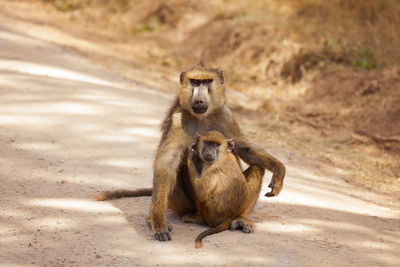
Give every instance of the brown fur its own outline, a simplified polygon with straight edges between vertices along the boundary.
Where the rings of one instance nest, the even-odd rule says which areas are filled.
[[[187,162],[189,171],[190,179],[194,189],[195,195],[195,202],[197,210],[197,215],[186,215],[181,219],[185,222],[194,222],[211,226],[212,228],[201,233],[196,239],[196,248],[202,247],[202,240],[205,236],[223,231],[229,229],[234,221],[233,229],[242,228],[244,232],[248,233],[253,231],[253,223],[249,220],[245,218],[255,205],[261,187],[262,179],[262,175],[252,177],[248,181],[244,175],[243,175],[239,161],[235,154],[231,152],[231,145],[233,146],[233,141],[229,139],[229,145],[225,138],[221,133],[214,131],[210,131],[201,137],[197,143],[190,150]],[[209,145],[205,142],[211,142],[219,145],[206,149],[216,151],[217,159],[210,163],[203,159],[204,147]],[[241,221],[242,225],[235,225],[236,221]],[[242,223],[246,220],[246,224]]]
[[[154,171],[152,201],[149,214],[147,219],[155,234],[156,239],[162,241],[170,240],[170,227],[166,217],[167,205],[179,216],[195,212],[194,192],[189,178],[186,164],[189,146],[195,141],[196,133],[201,135],[212,130],[218,131],[228,138],[233,138],[236,142],[235,154],[251,166],[244,173],[247,179],[254,176],[261,180],[264,168],[272,171],[273,175],[270,185],[271,191],[265,196],[276,196],[281,191],[285,174],[285,167],[281,162],[265,152],[249,144],[233,117],[230,109],[225,105],[225,90],[223,84],[224,80],[222,71],[208,68],[202,63],[183,73],[180,77],[181,85],[175,100],[167,113],[162,125],[162,135],[154,162]],[[191,108],[193,89],[189,79],[197,79],[201,80],[212,79],[213,81],[209,89],[209,100],[207,113],[197,114]]]

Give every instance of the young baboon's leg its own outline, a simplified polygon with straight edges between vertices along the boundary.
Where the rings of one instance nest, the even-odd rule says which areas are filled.
[[[250,165],[243,173],[246,178],[247,182],[246,184],[247,194],[247,200],[246,207],[245,211],[241,214],[242,217],[246,217],[253,209],[258,199],[262,184],[263,176],[265,172],[265,170],[260,167],[256,165]]]
[[[261,188],[262,183],[262,179],[265,171],[260,167],[256,165],[252,165],[247,168],[243,173],[246,178],[247,182],[246,181],[247,197],[246,208],[240,217],[236,218],[231,224],[231,230],[241,229],[245,233],[250,233],[254,232],[254,224],[250,219],[246,218],[253,209],[258,199]]]
[[[181,221],[185,223],[199,223],[199,221],[197,213],[191,213],[187,214],[181,217]]]
[[[196,210],[193,187],[191,185],[188,170],[185,163],[181,165],[177,174],[176,184],[173,192],[169,195],[168,200],[168,207],[174,211],[177,215],[181,217],[186,214],[190,213],[194,213]]]
[[[168,199],[168,207],[174,211],[177,215],[181,217],[184,215],[195,212],[196,211],[196,207],[194,202],[190,199],[185,191],[183,186],[179,183],[177,183],[174,190]]]
[[[245,233],[253,233],[255,228],[254,223],[250,220],[244,217],[238,217],[237,219],[233,220],[230,227],[231,227],[231,230],[235,230],[240,229]]]

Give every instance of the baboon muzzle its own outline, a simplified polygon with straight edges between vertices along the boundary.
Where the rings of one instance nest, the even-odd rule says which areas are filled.
[[[204,100],[196,100],[192,102],[192,109],[194,113],[198,114],[202,114],[206,112],[208,108],[207,102],[206,104]]]
[[[215,161],[216,158],[214,154],[207,154],[203,156],[203,158],[206,162],[210,163]]]
[[[197,86],[194,90],[192,102],[192,104],[191,106],[194,113],[198,114],[202,114],[206,112],[208,108],[207,98],[208,90],[206,87],[202,86],[198,87]]]

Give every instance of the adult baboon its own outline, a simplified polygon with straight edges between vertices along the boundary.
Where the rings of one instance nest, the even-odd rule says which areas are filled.
[[[263,169],[268,169],[274,173],[270,184],[271,191],[265,196],[276,196],[281,191],[285,174],[285,167],[281,162],[262,150],[250,145],[240,130],[239,126],[233,117],[230,109],[226,106],[225,101],[224,77],[222,71],[215,69],[209,69],[204,64],[200,63],[188,71],[181,73],[180,78],[181,86],[176,99],[167,114],[162,126],[162,136],[154,162],[154,172],[152,201],[148,219],[155,234],[156,240],[167,241],[171,239],[170,234],[171,228],[166,219],[166,211],[167,205],[180,216],[195,212],[193,188],[188,177],[186,164],[189,147],[195,140],[197,134],[202,135],[209,131],[215,130],[221,132],[225,137],[234,139],[236,143],[234,153],[251,166],[245,172],[246,177],[256,175],[262,175],[257,168],[251,168],[255,164]]]

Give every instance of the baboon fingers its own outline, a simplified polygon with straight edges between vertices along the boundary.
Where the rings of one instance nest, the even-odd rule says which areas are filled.
[[[161,232],[157,233],[154,234],[155,239],[159,241],[164,242],[172,240],[171,235],[169,231],[170,227],[167,228],[169,229],[165,229]]]
[[[267,197],[274,197],[275,195],[272,191],[267,193],[264,195]]]
[[[233,220],[231,223],[230,229],[233,230],[241,229],[240,228],[240,222],[237,220]]]
[[[254,231],[254,225],[249,224],[245,224],[242,229],[243,232],[249,234],[249,233],[253,233]]]
[[[267,197],[271,197],[279,195],[280,192],[282,188],[282,186],[280,186],[272,185],[271,189],[272,190],[264,195]]]

